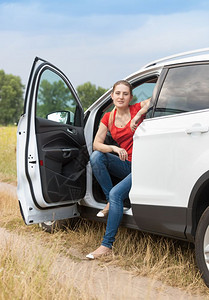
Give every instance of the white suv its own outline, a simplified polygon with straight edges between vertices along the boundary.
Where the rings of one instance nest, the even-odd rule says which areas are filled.
[[[138,102],[152,96],[151,104],[145,119],[135,132],[134,139],[132,169],[132,186],[129,197],[125,202],[123,222],[125,226],[153,233],[190,241],[195,243],[197,263],[207,286],[209,286],[209,48],[165,58],[151,63],[126,78],[133,86],[133,102]],[[80,102],[75,90],[65,75],[53,65],[37,57],[32,67],[25,98],[24,112],[19,122],[17,134],[17,153],[18,197],[23,218],[26,224],[45,223],[65,219],[74,218],[79,216],[100,221],[96,216],[97,212],[105,206],[105,199],[101,189],[93,176],[89,162],[89,155],[92,151],[92,143],[101,118],[104,113],[112,108],[111,89],[99,99],[84,113]],[[112,178],[115,183],[118,178]]]

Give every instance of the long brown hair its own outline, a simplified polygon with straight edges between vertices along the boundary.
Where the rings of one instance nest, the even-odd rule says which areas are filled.
[[[126,80],[120,80],[116,82],[113,86],[113,88],[112,92],[113,94],[116,87],[117,86],[121,84],[122,84],[128,87],[130,92],[131,96],[133,96],[132,89],[133,91],[132,85]],[[110,114],[108,124],[108,128],[110,132],[113,123],[114,113],[116,108],[114,107]]]
[[[122,84],[128,87],[130,91],[131,96],[133,96],[132,89],[133,91],[132,85],[126,80],[120,80],[116,82],[113,86],[113,91],[112,91],[113,93],[116,87],[117,86],[121,84]]]

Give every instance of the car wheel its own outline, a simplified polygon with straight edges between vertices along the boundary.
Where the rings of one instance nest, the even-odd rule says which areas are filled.
[[[53,233],[58,230],[64,230],[68,228],[73,230],[78,223],[79,222],[79,218],[71,218],[73,219],[59,220],[55,221],[51,221],[40,223],[39,222],[39,227],[41,227],[44,231],[49,233]]]
[[[209,206],[204,212],[201,217],[196,231],[195,240],[195,251],[197,264],[201,273],[203,279],[206,285],[209,287]]]

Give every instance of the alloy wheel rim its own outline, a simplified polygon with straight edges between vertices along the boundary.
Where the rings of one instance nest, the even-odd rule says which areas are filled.
[[[205,233],[204,239],[204,243],[203,245],[204,247],[203,252],[204,250],[204,255],[205,263],[209,271],[209,226],[208,226]]]

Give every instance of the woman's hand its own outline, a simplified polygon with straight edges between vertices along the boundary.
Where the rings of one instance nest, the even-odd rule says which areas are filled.
[[[130,127],[132,131],[132,132],[136,130],[139,119],[139,118],[134,117],[131,121],[130,126]]]
[[[120,159],[121,160],[123,161],[128,160],[128,154],[125,149],[115,146],[112,146],[112,148],[113,152],[117,153]]]
[[[137,125],[139,121],[142,116],[142,115],[146,113],[149,107],[150,102],[151,98],[149,98],[141,102],[141,108],[137,113],[133,119],[131,120],[130,127],[132,131],[135,131],[137,127]]]

